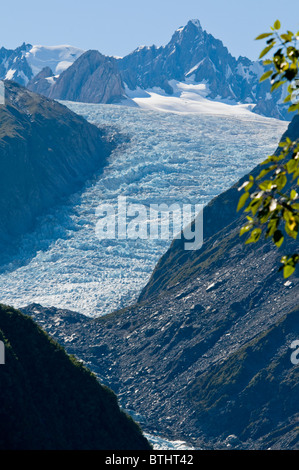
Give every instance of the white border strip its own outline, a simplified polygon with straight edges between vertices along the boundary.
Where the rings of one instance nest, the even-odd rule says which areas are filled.
[[[0,105],[5,105],[5,87],[4,82],[0,80]]]

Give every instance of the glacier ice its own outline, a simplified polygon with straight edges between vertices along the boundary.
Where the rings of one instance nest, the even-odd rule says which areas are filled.
[[[35,231],[23,237],[18,254],[0,270],[0,286],[1,302],[20,308],[33,302],[78,311],[89,316],[102,315],[134,302],[147,281],[158,259],[168,248],[170,240],[99,240],[95,235],[96,217],[95,212],[100,203],[114,203],[119,195],[126,196],[131,203],[195,203],[206,204],[214,197],[229,187],[275,149],[280,138],[287,126],[286,122],[266,118],[252,114],[240,115],[178,114],[120,106],[76,103],[66,102],[67,106],[97,125],[115,128],[123,135],[129,137],[111,155],[103,173],[95,176],[82,191],[75,194],[62,205],[40,219]]]

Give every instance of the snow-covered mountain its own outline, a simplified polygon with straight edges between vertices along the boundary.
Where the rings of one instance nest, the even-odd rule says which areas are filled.
[[[32,70],[34,75],[36,75],[45,67],[50,67],[54,75],[59,75],[70,66],[74,63],[73,62],[85,52],[84,50],[67,45],[53,46],[48,46],[34,45],[30,50],[26,52],[25,57],[30,66]]]
[[[147,90],[149,99],[141,104],[150,106],[157,98],[151,99],[153,92],[160,97],[164,95],[179,98],[186,98],[186,83],[189,88],[189,92],[195,93],[195,101],[199,96],[219,102],[224,101],[230,104],[246,104],[257,113],[272,117],[289,119],[283,106],[278,104],[281,100],[281,89],[271,96],[269,82],[258,83],[260,78],[264,71],[262,61],[252,61],[245,57],[234,58],[220,40],[203,30],[199,20],[190,20],[186,26],[178,28],[167,45],[159,47],[153,46],[149,47],[145,46],[140,47],[125,57],[117,61],[124,82],[132,99],[140,99],[140,90]],[[197,87],[201,84],[201,90]]]
[[[59,75],[71,65],[84,51],[81,49],[67,45],[51,46],[32,45],[23,43],[23,45],[14,50],[10,50],[3,47],[0,50],[0,79],[13,80],[22,85],[27,85],[30,80],[42,71],[45,67],[49,67],[54,75]]]
[[[32,46],[27,44],[23,43],[24,44],[14,50],[7,49],[3,47],[0,50],[0,80],[13,80],[17,82],[22,85],[26,85],[31,78],[32,78],[34,74],[25,57],[25,54],[31,50]]]
[[[234,58],[220,40],[215,38],[201,27],[199,20],[190,20],[186,25],[177,29],[166,46],[141,46],[123,58],[105,57],[97,51],[85,51],[69,46],[55,46],[51,47],[24,45],[14,51],[4,49],[0,49],[0,79],[11,79],[27,86],[30,90],[55,99],[68,100],[95,103],[119,103],[154,109],[179,112],[208,112],[210,108],[220,103],[231,106],[241,105],[249,110],[265,116],[286,119],[291,119],[283,102],[284,89],[280,88],[271,95],[268,81],[260,83],[259,79],[264,71],[263,61],[252,61],[245,57]]]

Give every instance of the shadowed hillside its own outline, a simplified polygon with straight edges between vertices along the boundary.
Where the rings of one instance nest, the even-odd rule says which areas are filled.
[[[0,449],[112,449],[150,449],[150,446],[133,420],[120,410],[114,393],[99,383],[94,375],[73,357],[68,356],[62,347],[56,343],[28,317],[18,311],[6,306],[0,305],[0,339],[5,345],[5,364],[0,366],[0,388],[1,392],[0,413]]]
[[[108,142],[104,131],[91,124],[62,105],[31,92],[17,84],[5,81],[5,87],[6,105],[0,105],[0,185],[1,189],[0,208],[0,249],[2,244],[7,244],[16,236],[21,235],[32,228],[37,217],[64,198],[79,189],[94,173],[102,168],[113,147],[113,142]]]

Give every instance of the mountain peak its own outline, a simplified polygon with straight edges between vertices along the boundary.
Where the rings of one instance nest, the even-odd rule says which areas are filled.
[[[199,20],[197,19],[192,19],[188,21],[188,22],[185,26],[181,26],[175,31],[174,36],[176,33],[180,33],[184,32],[189,29],[190,25],[191,27],[195,27],[199,30],[202,31],[202,28]]]
[[[188,24],[192,24],[198,28],[198,29],[202,29],[200,22],[198,19],[191,19],[188,23]]]

